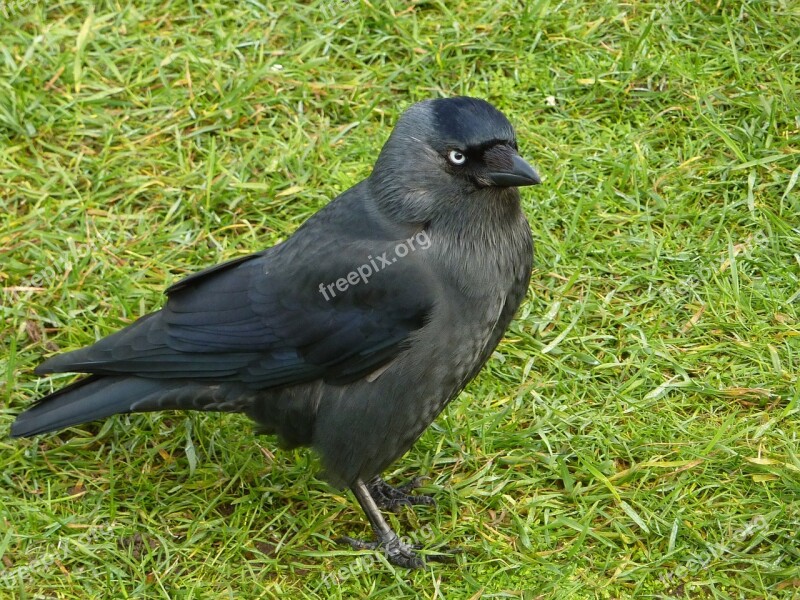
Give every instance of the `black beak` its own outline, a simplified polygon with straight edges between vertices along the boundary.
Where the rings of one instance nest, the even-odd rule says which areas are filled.
[[[492,172],[488,174],[488,179],[493,186],[502,187],[515,187],[533,185],[541,183],[541,180],[537,172],[522,158],[518,154],[514,154],[512,158],[513,165],[510,171],[498,172]]]

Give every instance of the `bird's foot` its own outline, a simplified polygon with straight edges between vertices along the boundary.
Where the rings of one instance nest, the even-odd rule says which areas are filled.
[[[421,486],[425,478],[421,477],[417,477],[405,484],[396,488],[387,484],[381,477],[377,476],[366,485],[370,494],[379,508],[394,512],[398,512],[402,506],[421,505],[428,505],[435,506],[435,499],[429,496],[411,494],[410,492]]]
[[[386,555],[390,563],[396,566],[411,569],[419,569],[425,566],[424,562],[414,551],[417,547],[405,543],[395,535],[385,542],[379,540],[368,542],[348,537],[344,537],[340,538],[340,542],[349,544],[354,550],[382,550]]]
[[[425,562],[413,551],[421,547],[402,541],[390,527],[379,511],[376,498],[365,483],[359,479],[353,485],[351,489],[368,519],[378,539],[373,542],[366,542],[347,537],[339,538],[339,542],[348,544],[353,548],[358,550],[369,549],[382,549],[391,563],[397,566],[413,569],[424,567]],[[409,499],[418,500],[422,497],[408,496],[407,492],[420,483],[417,479],[399,490],[400,495],[405,497],[406,503],[411,503]],[[449,551],[445,554],[438,553],[430,557],[429,560],[447,562],[452,560],[452,554],[458,551]],[[398,492],[377,478],[372,481],[373,485],[379,483],[385,488],[394,492]],[[421,503],[431,503],[432,499],[427,502]]]
[[[416,554],[415,550],[423,549],[421,544],[406,544],[397,535],[385,542],[378,540],[369,542],[345,536],[338,539],[339,543],[347,544],[355,550],[383,550],[391,564],[405,568],[414,569],[423,568],[426,562]],[[444,548],[431,553],[426,553],[426,558],[429,562],[450,563],[454,562],[457,554],[464,553],[461,548]]]

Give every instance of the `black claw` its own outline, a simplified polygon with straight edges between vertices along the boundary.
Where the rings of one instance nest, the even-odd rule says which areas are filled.
[[[381,477],[375,477],[367,486],[368,490],[379,508],[394,512],[398,512],[402,506],[423,505],[435,506],[436,503],[433,497],[421,495],[414,495],[410,493],[415,489],[421,486],[425,478],[421,477],[417,477],[405,484],[396,488],[389,485]]]
[[[446,547],[437,550],[426,555],[426,560],[430,562],[447,563],[455,563],[457,555],[465,553],[463,549],[458,547],[454,548]]]
[[[380,546],[380,542],[376,541],[368,542],[347,536],[342,536],[335,540],[337,544],[348,545],[355,550],[377,550]]]
[[[375,541],[368,542],[345,536],[337,540],[338,543],[346,543],[356,550],[383,550],[391,564],[404,568],[415,569],[423,568],[425,565],[424,561],[415,554],[414,549],[417,546],[409,546],[396,537],[386,543]]]

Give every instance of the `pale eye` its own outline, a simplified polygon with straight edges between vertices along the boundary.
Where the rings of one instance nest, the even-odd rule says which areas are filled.
[[[463,165],[466,161],[466,156],[461,152],[457,150],[451,150],[448,155],[448,159],[451,164],[458,166]]]

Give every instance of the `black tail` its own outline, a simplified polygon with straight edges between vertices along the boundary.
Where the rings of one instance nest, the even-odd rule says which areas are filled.
[[[32,407],[18,416],[11,428],[11,437],[26,437],[96,420],[116,414],[159,408],[171,408],[167,406],[142,406],[142,401],[148,398],[163,396],[166,386],[163,382],[132,377],[113,377],[93,375],[78,381],[41,399]]]

